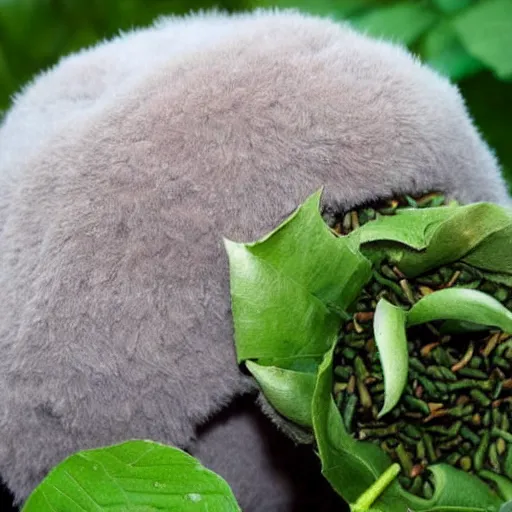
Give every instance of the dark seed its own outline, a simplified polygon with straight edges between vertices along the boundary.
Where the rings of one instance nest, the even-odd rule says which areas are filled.
[[[426,415],[430,415],[430,410],[426,402],[408,395],[402,397],[404,402],[411,410],[420,412]]]
[[[354,359],[356,355],[356,351],[350,347],[345,347],[342,351],[343,356],[348,360],[350,360],[350,361]]]
[[[348,381],[352,373],[352,369],[350,367],[344,366],[336,366],[334,370],[335,375],[344,381]]]
[[[413,481],[410,487],[409,486],[409,491],[413,494],[417,495],[421,492],[423,484],[423,480],[420,476],[416,476]]]
[[[496,427],[493,427],[492,432],[493,437],[499,437],[503,439],[508,443],[512,443],[512,434]]]
[[[428,482],[424,482],[422,492],[424,498],[427,499],[431,499],[433,496],[434,491],[432,485],[427,481]]]
[[[483,467],[484,462],[487,455],[489,444],[490,439],[490,435],[489,431],[485,431],[482,436],[480,443],[474,455],[473,460],[473,464],[476,471],[480,471]]]
[[[471,397],[481,405],[485,407],[487,407],[491,402],[491,400],[481,391],[477,389],[472,389],[470,392]]]
[[[462,456],[458,453],[455,453],[457,452],[449,454],[446,458],[446,463],[447,463],[453,466],[457,465]]]
[[[496,333],[489,337],[489,338],[486,345],[481,351],[482,355],[485,357],[489,357],[491,353],[494,349],[499,341],[500,333]]]
[[[500,456],[504,454],[506,450],[507,445],[504,439],[500,437],[501,438],[498,438],[496,442],[497,452]]]
[[[411,457],[401,442],[396,449],[396,453],[399,460],[401,466],[406,474],[410,475],[413,466]]]
[[[447,384],[447,389],[450,391],[456,391],[464,389],[471,389],[476,388],[488,391],[492,390],[493,386],[492,381],[483,381],[467,379],[463,379],[455,382],[451,382]]]
[[[511,366],[510,362],[506,359],[502,357],[500,357],[496,355],[492,359],[492,363],[497,366],[505,370],[510,370]]]
[[[375,428],[361,429],[359,432],[363,439],[370,438],[379,438],[397,434],[399,430],[399,424],[393,424],[389,426],[382,428]]]
[[[428,458],[430,462],[435,462],[438,458],[433,446],[432,438],[429,434],[425,434],[423,438],[425,446],[427,458]]]
[[[426,450],[425,445],[423,440],[420,440],[416,445],[416,457],[421,460],[425,458],[426,454]]]
[[[361,404],[363,409],[367,410],[371,409],[373,404],[371,396],[366,386],[362,380],[359,377],[357,380],[357,387]]]
[[[364,381],[368,376],[369,378],[370,374],[363,361],[361,357],[357,356],[354,360],[354,365],[356,376],[357,376],[359,380]]]
[[[351,426],[353,419],[358,400],[357,395],[353,394],[349,394],[347,397],[344,408],[343,415],[345,425],[346,429],[350,432],[351,430]]]
[[[468,456],[462,456],[459,461],[459,465],[464,471],[468,472],[471,470],[472,466],[472,461],[470,457]]]
[[[450,451],[457,447],[461,444],[462,438],[461,436],[457,436],[456,438],[450,440],[443,443],[439,443],[437,446],[438,449],[444,451]]]
[[[488,374],[485,372],[481,370],[468,367],[466,367],[461,369],[457,372],[460,376],[465,377],[467,377],[471,379],[480,379],[484,380],[488,378]]]
[[[496,443],[492,443],[489,448],[488,454],[489,460],[491,467],[496,473],[500,473],[501,471],[500,463]]]
[[[460,429],[460,435],[465,439],[466,439],[475,445],[478,445],[480,441],[480,437],[467,427],[463,425]]]
[[[429,433],[438,434],[445,437],[451,438],[457,436],[462,426],[462,421],[456,421],[452,426],[448,427],[435,425],[427,427],[426,429]]]

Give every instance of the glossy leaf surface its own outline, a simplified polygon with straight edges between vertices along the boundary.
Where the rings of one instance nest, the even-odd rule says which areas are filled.
[[[207,469],[191,456],[178,449],[149,441],[129,441],[118,445],[80,452],[71,456],[55,467],[31,495],[23,508],[23,512],[100,512],[129,511],[232,512],[241,512],[229,487],[223,479]]]

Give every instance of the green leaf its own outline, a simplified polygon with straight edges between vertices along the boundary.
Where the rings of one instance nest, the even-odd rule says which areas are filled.
[[[412,277],[453,261],[461,260],[490,273],[510,273],[512,266],[512,210],[491,203],[477,203],[465,206],[443,207],[428,209],[402,209],[393,216],[383,216],[366,224],[348,236],[355,242],[362,244],[362,251],[372,260],[372,253],[390,253],[401,270],[407,275]]]
[[[447,288],[427,295],[414,304],[407,314],[407,327],[437,320],[458,320],[497,327],[506,332],[512,332],[512,313],[494,298],[482,292],[473,289],[455,288]]]
[[[312,427],[311,408],[311,404],[316,381],[316,373],[297,372],[276,367],[262,366],[251,361],[247,361],[246,366],[257,381],[269,403],[282,415],[301,426]]]
[[[226,241],[225,244],[229,257],[231,276],[231,292],[237,356],[239,363],[248,359],[266,360],[265,364],[284,365],[288,359],[290,365],[298,357],[309,359],[320,359],[336,337],[340,321],[339,317],[331,311],[298,280],[292,278],[253,254],[251,250],[242,244]]]
[[[352,232],[346,237],[354,240],[359,244],[365,244],[373,242],[388,241],[401,243],[418,250],[425,249],[430,239],[429,235],[441,224],[459,211],[454,207],[437,207],[439,208],[421,209],[399,209],[394,216],[381,216],[375,220],[369,222]]]
[[[408,45],[417,40],[437,19],[437,14],[426,6],[418,3],[406,2],[403,2],[371,10],[370,12],[354,20],[354,25],[358,28],[362,29],[371,35],[388,39]]]
[[[386,453],[374,444],[354,440],[346,431],[340,414],[332,397],[332,367],[334,347],[327,353],[319,368],[317,382],[314,393],[312,408],[313,425],[315,436],[322,465],[322,473],[338,493],[349,503],[354,503],[380,476],[391,465],[391,461]],[[387,499],[383,502],[382,497],[378,500],[383,512],[392,512],[405,507],[405,503],[399,495],[398,485],[395,481],[386,492]]]
[[[434,4],[443,12],[449,14],[456,12],[465,8],[469,6],[474,0],[433,0]]]
[[[404,491],[404,495],[408,495],[408,506],[416,512],[484,512],[497,511],[502,501],[483,481],[473,475],[466,473],[447,464],[438,464],[429,468],[433,475],[435,492],[431,500],[425,500],[409,494]]]
[[[512,224],[512,212],[505,208],[489,203],[477,203],[469,205],[453,208],[453,213],[445,221],[434,224],[428,227],[426,236],[428,247],[424,252],[410,251],[404,251],[399,263],[400,269],[409,276],[414,276],[443,265],[462,259],[481,245],[485,243],[490,235],[508,227]],[[503,270],[507,267],[503,265]]]
[[[248,245],[224,240],[229,259],[233,316],[235,328],[235,338],[238,360],[259,359],[261,363],[284,367],[299,358],[320,360],[332,344],[336,336],[344,310],[353,302],[362,287],[369,279],[371,264],[355,249],[352,240],[335,236],[322,219],[319,209],[320,191],[313,195],[292,215],[274,231],[260,241]]]
[[[226,482],[214,473],[206,469],[194,458],[178,449],[149,441],[130,441],[118,445],[80,452],[71,456],[54,468],[30,496],[23,508],[23,512],[51,512],[152,511],[176,511],[241,512]]]
[[[440,334],[452,333],[450,334],[458,333],[479,332],[488,330],[488,326],[480,324],[475,324],[475,323],[457,320],[446,320],[441,326],[439,330]]]
[[[383,216],[376,220],[368,223],[348,236],[354,241],[362,244],[361,249],[369,259],[373,260],[372,254],[388,254],[406,275],[413,277],[442,265],[461,260],[478,267],[487,272],[498,273],[510,272],[512,238],[507,236],[512,225],[512,210],[491,203],[477,203],[465,206],[443,207],[428,209],[403,209],[393,216]]]
[[[485,239],[485,243],[481,244],[464,257],[464,261],[471,265],[485,270],[490,272],[512,274],[512,223],[499,230],[491,234]]]
[[[477,3],[471,8],[461,13],[453,20],[454,26],[466,49],[476,58],[480,60],[495,71],[500,78],[508,78],[512,76],[512,54],[510,50],[512,46],[512,0],[484,0]]]
[[[335,238],[319,218],[319,195],[314,195],[292,216],[262,241],[246,245],[226,242],[230,261],[234,319],[239,359],[259,358],[258,363],[247,363],[269,400],[279,412],[305,426],[312,424],[324,475],[338,493],[347,501],[355,505],[392,465],[388,455],[375,444],[356,440],[347,431],[332,396],[333,376],[333,353],[337,340],[337,326],[345,309],[370,278],[370,264],[356,249],[361,245],[367,255],[391,251],[400,265],[405,261],[414,269],[439,265],[440,257],[431,249],[435,242],[443,260],[449,262],[467,255],[484,243],[489,236],[510,225],[511,213],[494,205],[479,204],[462,207],[447,207],[430,210],[409,210],[370,222],[349,236]],[[469,305],[460,306],[460,295],[454,300],[445,295],[431,303],[423,302],[430,297],[449,291],[467,294],[468,290],[452,289],[428,295],[409,313],[384,301],[379,303],[374,320],[375,337],[385,369],[386,408],[391,408],[400,397],[407,375],[407,347],[405,335],[405,319],[414,324],[415,314],[421,321],[440,314],[436,301],[443,302],[441,318],[451,318],[446,310],[458,312],[454,319],[476,323],[485,316],[485,322],[512,325],[511,313],[498,310],[493,300],[484,294],[470,296]],[[481,480],[451,467],[442,465],[432,467],[436,484],[433,500],[425,500],[409,494],[394,480],[378,498],[371,510],[390,512],[410,508],[417,511],[495,512],[500,504],[499,500]],[[337,251],[342,251],[352,272],[340,272],[345,266],[336,259]],[[322,352],[326,354],[318,367],[316,381],[311,399],[312,376]],[[342,291],[338,296],[328,281],[334,281]],[[470,488],[471,492],[460,494],[460,487]],[[306,259],[315,265],[315,277]],[[329,326],[325,329],[317,324],[321,321]],[[300,394],[296,404],[291,397]]]
[[[483,63],[468,53],[461,43],[452,25],[449,20],[443,20],[426,34],[421,43],[421,54],[424,61],[439,72],[453,80],[459,80],[472,75],[484,69]]]
[[[407,383],[409,358],[405,326],[406,318],[406,313],[402,308],[394,306],[382,298],[376,306],[373,325],[375,338],[383,371],[385,390],[385,397],[383,406],[379,414],[379,418],[393,409],[399,401]]]
[[[487,480],[489,480],[495,483],[497,488],[503,499],[508,500],[512,500],[512,480],[488,470],[483,470],[479,472],[479,476]]]

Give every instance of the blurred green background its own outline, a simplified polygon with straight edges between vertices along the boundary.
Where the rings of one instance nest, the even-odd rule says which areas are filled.
[[[116,34],[120,30],[149,24],[156,16],[215,7],[233,12],[261,7],[295,7],[310,12],[347,20],[371,34],[404,43],[423,60],[459,84],[471,112],[484,136],[496,152],[503,166],[505,174],[512,186],[512,74],[512,0],[432,0],[410,1],[382,0],[218,0],[141,0],[0,0],[0,114],[8,108],[12,95],[37,72],[56,63],[61,56]]]

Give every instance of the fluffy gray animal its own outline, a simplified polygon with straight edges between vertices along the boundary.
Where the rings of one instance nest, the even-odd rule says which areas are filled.
[[[54,69],[40,75],[17,98],[0,131],[0,474],[21,503],[51,468],[72,452],[133,438],[148,438],[188,449],[229,480],[245,512],[295,510],[293,484],[297,482],[277,466],[251,405],[204,426],[239,396],[252,392],[254,383],[239,371],[234,355],[227,260],[221,237],[250,242],[272,229],[312,192],[325,185],[324,206],[332,211],[387,195],[441,190],[463,202],[483,200],[505,204],[509,202],[496,160],[475,129],[457,89],[399,47],[358,34],[346,26],[293,12],[258,12],[234,16],[212,13],[160,20],[153,28],[131,32],[62,60]]]

